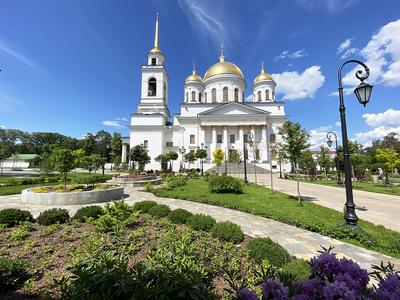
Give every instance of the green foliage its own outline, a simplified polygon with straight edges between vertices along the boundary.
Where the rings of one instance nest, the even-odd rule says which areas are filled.
[[[310,171],[315,169],[316,167],[316,163],[313,157],[313,156],[312,152],[308,149],[304,151],[303,151],[301,156],[299,160],[299,168],[306,171],[307,174],[310,175]],[[283,155],[281,150],[281,154],[279,155]]]
[[[28,272],[28,264],[24,260],[20,259],[14,259],[3,256],[0,256],[0,292],[5,292],[12,289],[16,289],[29,277]]]
[[[171,211],[171,209],[166,205],[162,204],[158,204],[154,206],[147,212],[154,217],[158,218],[167,217]]]
[[[20,241],[24,239],[28,236],[30,230],[31,232],[32,228],[32,224],[31,223],[26,221],[22,224],[12,229],[12,230],[9,234],[8,239],[11,241]]]
[[[26,221],[31,221],[34,219],[29,211],[22,210],[14,208],[6,208],[8,209],[4,209],[0,210],[0,224],[3,224],[7,226],[7,227],[11,227]]]
[[[150,182],[148,182],[144,187],[146,192],[150,192],[150,193],[154,191],[154,185]]]
[[[202,159],[207,158],[208,154],[207,155],[207,151],[206,149],[198,148],[195,153],[195,157],[198,158]]]
[[[140,212],[134,211],[133,207],[130,206],[122,200],[111,203],[107,203],[104,209],[104,214],[100,215],[98,219],[89,221],[97,226],[100,230],[107,231],[122,232],[120,231],[136,222]]]
[[[98,217],[104,213],[104,211],[102,207],[100,206],[94,205],[92,206],[87,206],[79,208],[75,214],[73,218],[80,221],[80,222],[84,222],[89,218],[97,219]]]
[[[393,177],[393,172],[396,167],[400,166],[400,154],[394,149],[387,148],[385,149],[380,149],[378,148],[375,155],[376,159],[384,165],[384,169],[389,172],[391,172],[391,176]]]
[[[299,280],[304,280],[309,279],[309,278],[311,274],[311,268],[309,263],[302,259],[296,259],[289,262],[282,267],[282,272],[293,274],[294,280],[298,281]]]
[[[228,151],[230,152],[229,153],[228,158],[229,163],[238,164],[241,162],[241,156],[240,152],[236,149],[232,149]]]
[[[67,180],[67,176],[69,172],[73,170],[75,167],[75,156],[73,152],[71,150],[67,149],[56,149],[51,153],[50,160],[53,169],[57,171],[58,171],[64,175],[64,189],[66,189]]]
[[[213,158],[213,163],[217,165],[218,166],[220,166],[222,163],[224,159],[224,153],[222,149],[221,148],[217,148],[212,154]]]
[[[186,224],[188,220],[193,214],[190,212],[184,209],[179,208],[174,210],[173,210],[169,213],[168,218],[172,223],[179,224]]]
[[[49,225],[59,223],[59,224],[66,223],[69,221],[69,214],[67,210],[66,209],[56,208],[52,208],[54,209],[49,209],[42,212],[40,214],[37,219],[37,222],[42,225]]]
[[[135,164],[137,163],[139,167],[139,171],[141,171],[144,169],[145,165],[149,163],[151,159],[143,145],[136,145],[130,149],[129,154],[129,158],[132,162],[132,166],[134,171],[135,169]]]
[[[270,238],[256,238],[248,242],[247,246],[249,258],[254,260],[259,263],[266,259],[273,265],[277,267],[281,267],[286,264],[289,260],[289,255],[287,251],[283,247],[277,243],[273,242]]]
[[[106,163],[106,158],[101,156],[100,154],[94,153],[92,155],[86,156],[82,158],[82,166],[90,172],[94,170],[96,171]]]
[[[75,178],[74,177],[73,183],[76,184],[82,184],[93,185],[96,183],[103,183],[112,178],[111,175],[91,174],[84,174],[80,176]]]
[[[184,157],[185,161],[189,162],[189,166],[188,169],[190,169],[191,162],[192,164],[196,159],[194,151],[190,151],[184,155]]]
[[[187,181],[187,180],[186,176],[176,175],[178,176],[176,176],[169,175],[164,177],[163,181],[165,184],[166,189],[171,189],[169,190],[176,188],[180,188],[186,185]]]
[[[219,222],[215,224],[211,231],[213,237],[219,238],[219,239],[230,242],[234,243],[238,243],[242,241],[244,237],[243,231],[241,229],[238,225],[229,221],[225,221],[223,222]]]
[[[220,176],[216,175],[214,176],[210,176],[208,179],[208,184],[211,191],[217,193],[235,193],[239,194],[243,192],[243,184],[241,180],[240,179],[225,175]]]
[[[137,202],[136,202],[133,207],[133,210],[137,211],[139,210],[144,213],[148,213],[151,208],[157,205],[157,202],[148,200],[143,201]]]
[[[209,233],[213,227],[216,223],[216,220],[212,217],[207,215],[201,214],[195,214],[188,219],[187,224],[191,227],[196,230],[208,231]]]
[[[318,156],[317,161],[320,166],[325,173],[330,170],[331,164],[331,160],[329,150],[330,149],[322,145],[320,147],[320,151]]]

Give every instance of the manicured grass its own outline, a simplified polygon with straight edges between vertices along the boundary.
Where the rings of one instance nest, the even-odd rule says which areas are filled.
[[[23,191],[22,190],[32,187],[44,185],[42,184],[27,184],[25,185],[18,185],[4,186],[0,186],[0,196],[7,195],[19,194]],[[60,183],[58,182],[49,182],[45,184],[48,185],[55,185]]]
[[[400,258],[400,233],[387,229],[380,225],[376,225],[362,220],[358,221],[360,226],[364,231],[365,235],[360,236],[347,231],[343,226],[344,223],[343,214],[332,209],[321,206],[304,200],[301,206],[297,201],[296,198],[279,192],[273,192],[269,189],[253,184],[245,185],[244,193],[240,194],[226,193],[228,194],[213,193],[209,190],[208,183],[203,179],[189,179],[186,186],[170,190],[162,189],[156,189],[154,192],[156,196],[175,198],[210,204],[220,206],[226,207],[262,216],[338,239],[369,249],[395,257]]]

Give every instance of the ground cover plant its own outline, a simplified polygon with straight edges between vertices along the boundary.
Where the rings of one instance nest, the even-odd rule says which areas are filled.
[[[274,192],[267,188],[251,184],[244,186],[243,194],[234,194],[214,193],[209,190],[207,181],[203,179],[189,179],[184,187],[171,189],[159,188],[154,190],[155,196],[181,199],[226,207],[262,216],[318,233],[395,257],[400,259],[400,233],[387,229],[382,226],[376,225],[361,219],[358,224],[363,230],[365,234],[358,234],[343,226],[344,222],[342,213],[313,203],[309,201],[303,201],[301,205],[297,202],[295,198],[279,192]]]

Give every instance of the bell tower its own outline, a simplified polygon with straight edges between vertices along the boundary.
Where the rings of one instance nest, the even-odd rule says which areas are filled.
[[[138,113],[147,114],[162,114],[165,118],[165,122],[169,122],[168,95],[168,84],[169,80],[167,72],[164,65],[165,61],[165,57],[160,48],[159,47],[159,27],[158,14],[157,12],[155,28],[154,45],[147,56],[147,64],[142,66],[141,71],[142,75],[141,90],[141,100],[138,106]]]

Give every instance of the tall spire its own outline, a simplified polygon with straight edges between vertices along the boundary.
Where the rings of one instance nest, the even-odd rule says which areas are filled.
[[[264,66],[264,62],[262,59],[262,63],[261,72],[262,74],[265,73]]]
[[[159,32],[158,27],[159,29],[158,22],[158,13],[157,11],[155,29],[154,45],[153,50],[152,48],[151,52],[161,52],[161,50],[159,48],[158,40]]]
[[[224,62],[224,48],[223,44],[221,44],[221,48],[220,59],[219,57],[220,61],[220,62]]]
[[[193,67],[192,74],[195,75],[196,73],[195,61],[194,63],[193,61]]]

